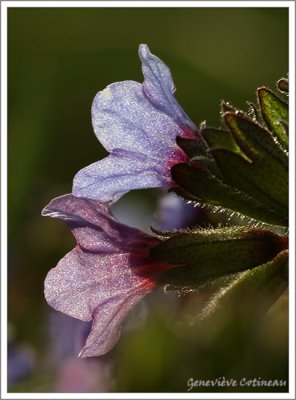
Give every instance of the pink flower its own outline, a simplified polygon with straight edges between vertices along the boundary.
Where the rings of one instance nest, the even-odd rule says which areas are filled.
[[[122,323],[130,309],[144,296],[152,291],[156,286],[156,281],[164,271],[173,267],[165,263],[159,263],[153,262],[149,255],[149,250],[158,244],[159,240],[140,231],[121,224],[110,216],[105,205],[92,200],[79,198],[69,195],[64,195],[53,200],[44,208],[42,215],[60,219],[68,224],[77,241],[77,246],[67,254],[48,274],[45,281],[45,296],[48,303],[55,309],[76,318],[86,321],[93,320],[92,328],[85,345],[80,353],[82,357],[96,356],[104,354],[112,348],[119,338]]]

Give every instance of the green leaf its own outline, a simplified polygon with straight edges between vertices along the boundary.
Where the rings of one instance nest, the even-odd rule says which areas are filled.
[[[202,129],[201,134],[204,138],[210,148],[219,148],[228,150],[240,154],[245,157],[245,156],[229,131],[216,128],[207,128],[209,127]]]
[[[176,164],[171,170],[172,175],[174,180],[179,187],[175,189],[178,194],[189,200],[205,203],[225,208],[264,222],[271,224],[286,226],[287,222],[287,218],[279,215],[273,211],[266,208],[257,200],[241,192],[233,187],[228,185],[209,171],[201,168],[195,168],[187,164]]]
[[[288,209],[288,156],[276,143],[269,132],[257,123],[251,120],[243,114],[226,113],[223,118],[230,129],[237,143],[251,161],[250,163],[235,154],[220,150],[213,150],[212,153],[227,182],[260,201],[268,208],[269,207],[279,214],[287,217]],[[239,178],[241,173],[242,179]]]
[[[288,122],[288,104],[282,100],[274,93],[270,90],[264,87],[260,87],[257,92],[259,102],[262,116],[270,130],[276,137],[284,148],[288,150],[288,140],[287,133],[281,121]]]
[[[247,194],[256,199],[268,209],[274,210],[277,214],[287,218],[288,214],[288,171],[280,164],[273,167],[264,159],[259,158],[254,162],[248,162],[240,156],[234,153],[225,150],[213,149],[212,153],[216,161],[219,168],[223,173],[226,182]]]
[[[272,259],[287,246],[287,241],[286,237],[279,236],[266,230],[244,227],[230,227],[225,228],[211,229],[178,234],[162,242],[157,246],[150,250],[150,255],[155,261],[162,262],[166,262],[178,266],[165,272],[160,279],[159,283],[168,284],[184,287],[194,287],[198,286],[208,279],[214,279],[221,276],[246,270],[255,267]]]
[[[267,311],[268,309],[288,287],[288,250],[283,250],[272,260],[251,270],[243,272],[238,278],[231,282],[229,286],[225,287],[212,298],[208,305],[203,311],[203,316],[211,314],[215,312],[221,312],[222,309],[229,310],[229,307],[233,309],[233,305],[237,304],[237,310],[242,315],[245,320],[249,321],[250,319],[254,320],[256,314],[262,315],[262,311]]]
[[[256,122],[249,119],[244,113],[234,113],[228,112],[224,114],[224,121],[231,131],[236,141],[241,149],[250,159],[254,161],[259,158],[264,159],[266,163],[267,163],[275,168],[280,166],[288,169],[288,156],[277,144],[269,132]]]

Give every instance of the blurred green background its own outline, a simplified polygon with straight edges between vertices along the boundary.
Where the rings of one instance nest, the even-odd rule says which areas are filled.
[[[63,224],[40,216],[41,209],[54,197],[71,191],[72,178],[79,169],[106,155],[92,131],[90,116],[91,102],[96,93],[110,83],[123,80],[143,81],[137,52],[139,43],[144,43],[170,67],[177,87],[176,98],[197,125],[205,119],[212,126],[220,126],[219,104],[222,98],[246,110],[246,100],[255,101],[255,90],[260,84],[275,88],[275,81],[288,72],[288,10],[284,8],[109,8],[20,8],[8,9],[8,29],[9,131],[8,135],[9,209],[9,296],[10,390],[30,392],[45,391],[67,391],[186,392],[188,379],[211,379],[219,377],[287,379],[287,299],[281,299],[270,316],[258,328],[255,335],[234,322],[228,315],[223,314],[213,322],[199,322],[190,327],[190,322],[203,302],[203,294],[192,294],[178,298],[172,294],[155,293],[137,308],[118,345],[109,355],[94,360],[76,360],[75,345],[65,352],[63,346],[73,337],[70,319],[55,315],[43,298],[43,282],[47,272],[75,244],[72,235]],[[131,205],[138,225],[147,225],[156,208],[158,191],[149,190],[126,195],[117,207]],[[265,391],[246,387],[240,391]],[[228,388],[214,388],[218,391],[228,391]],[[285,386],[274,391],[287,391]],[[213,390],[199,387],[199,391]]]

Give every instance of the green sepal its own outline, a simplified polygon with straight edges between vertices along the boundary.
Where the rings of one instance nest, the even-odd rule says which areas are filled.
[[[190,161],[202,168],[205,166],[216,175],[218,176],[222,175],[216,165],[215,161],[212,156],[209,152],[209,148],[206,141],[202,135],[201,135],[195,139],[183,138],[179,136],[176,137],[176,141],[178,145],[186,154],[190,159]]]
[[[264,87],[262,87],[257,90],[257,94],[260,106],[261,114],[267,125],[271,131],[275,136],[278,140],[280,144],[285,148],[283,149],[288,149],[288,139],[286,131],[284,127],[281,123],[281,121],[288,122],[288,104],[282,100],[274,93],[270,90]]]
[[[261,265],[242,273],[227,286],[217,293],[208,304],[203,311],[203,317],[210,315],[217,312],[219,313],[223,310],[235,310],[235,308],[248,324],[250,320],[254,320],[258,316],[262,316],[262,312],[266,312],[272,305],[284,292],[288,287],[288,250],[283,250],[273,259]]]
[[[226,182],[255,199],[256,199],[267,208],[284,217],[288,217],[288,170],[278,163],[273,166],[266,159],[258,158],[253,162],[248,162],[239,155],[227,150],[219,149],[214,149],[211,151],[219,168],[223,173]]]
[[[288,157],[286,152],[278,146],[269,132],[257,123],[251,120],[242,113],[226,113],[223,118],[231,131],[235,140],[252,163],[248,163],[234,154],[222,154],[220,150],[216,152],[215,149],[212,153],[220,169],[229,183],[253,197],[257,198],[261,202],[268,208],[272,209],[277,213],[283,216],[287,216],[288,210]],[[243,178],[241,181],[238,176],[238,171],[234,170],[238,166],[243,174]],[[263,196],[258,194],[259,192],[266,193]],[[264,201],[269,197],[270,201]]]
[[[211,205],[225,208],[247,216],[251,218],[271,224],[287,226],[287,218],[279,215],[273,211],[268,209],[255,199],[241,192],[237,189],[225,183],[209,171],[200,168],[196,168],[183,162],[172,167],[171,171],[173,179],[179,187],[174,189],[178,194],[186,199],[202,203],[207,203]]]
[[[265,129],[255,121],[251,120],[244,113],[234,113],[228,112],[224,114],[224,119],[225,123],[231,131],[236,141],[241,149],[247,156],[249,158],[254,161],[258,158],[264,159],[266,163],[275,167],[280,166],[288,168],[288,158],[287,153],[282,150],[277,144],[268,130]]]
[[[286,238],[275,234],[267,230],[245,227],[228,227],[224,228],[209,229],[192,232],[181,233],[166,240],[150,250],[150,254],[153,260],[160,262],[164,262],[177,266],[165,272],[157,283],[189,288],[198,287],[207,280],[247,270],[272,260],[275,256],[287,246],[287,242]]]
[[[240,154],[245,157],[244,153],[243,153],[238,145],[234,139],[230,131],[224,130],[217,128],[211,128],[207,127],[207,128],[202,129],[201,134],[207,143],[210,148],[219,148],[224,149]]]
[[[207,154],[207,146],[205,142],[201,136],[194,139],[182,138],[184,137],[177,136],[176,138],[176,142],[179,147],[187,154],[189,158],[193,158],[197,155],[202,155],[206,156]]]

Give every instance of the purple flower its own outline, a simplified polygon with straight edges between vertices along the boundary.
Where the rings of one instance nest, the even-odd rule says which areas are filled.
[[[172,192],[166,194],[160,199],[157,213],[152,224],[153,228],[159,231],[171,231],[197,225],[200,221],[202,217],[201,209],[196,207],[192,204],[187,202]]]
[[[142,62],[142,69],[144,77],[144,84],[132,81],[125,81],[112,84],[96,95],[92,107],[92,124],[97,137],[110,155],[102,160],[98,161],[79,171],[73,181],[73,192],[75,196],[95,199],[104,202],[117,200],[126,192],[132,189],[156,187],[169,187],[174,185],[169,169],[175,164],[188,161],[188,157],[176,143],[176,137],[194,138],[197,131],[196,127],[179,105],[173,95],[175,89],[169,68],[158,58],[151,54],[147,45],[142,44],[139,48],[139,55]]]
[[[68,224],[77,241],[77,246],[64,257],[55,268],[49,271],[45,281],[45,296],[48,303],[55,309],[76,318],[86,321],[93,321],[92,328],[80,356],[84,357],[102,355],[109,351],[115,344],[119,337],[122,323],[129,310],[145,295],[152,291],[156,284],[156,280],[163,272],[172,267],[166,263],[154,263],[149,255],[149,249],[159,243],[159,239],[153,237],[119,223],[108,214],[106,205],[87,199],[77,198],[71,195],[65,195],[52,200],[49,205],[44,208],[42,215],[60,219]]]

